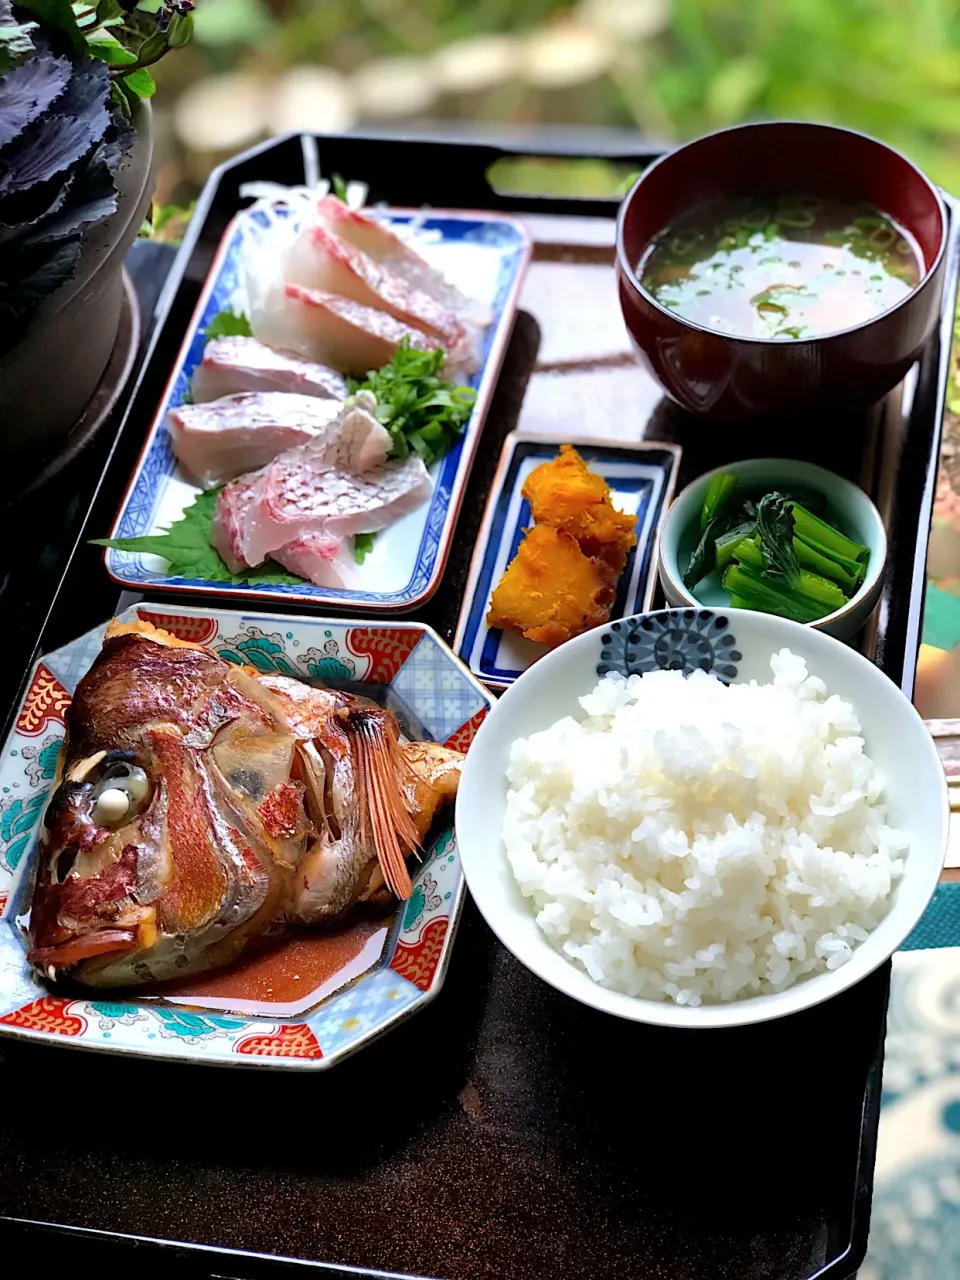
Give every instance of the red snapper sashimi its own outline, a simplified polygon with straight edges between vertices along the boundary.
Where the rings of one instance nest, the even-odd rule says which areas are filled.
[[[272,557],[290,572],[308,581],[324,586],[348,589],[355,588],[360,580],[352,540],[334,537],[325,533],[307,532],[273,552]]]
[[[227,485],[218,496],[210,540],[233,572],[261,564],[270,556],[318,585],[349,586],[348,548],[341,544],[353,534],[379,531],[428,499],[432,482],[422,461],[413,455],[402,461],[388,461],[392,438],[370,414],[376,402],[369,392],[360,392],[340,415],[335,438],[315,439],[282,454],[266,466]]]
[[[348,392],[343,376],[332,368],[278,351],[251,336],[228,336],[207,341],[202,360],[191,379],[191,392],[194,403],[208,402],[229,395],[245,392],[289,392],[343,402]]]
[[[385,224],[349,207],[335,195],[327,195],[318,201],[316,211],[319,222],[329,232],[365,254],[373,261],[387,268],[412,288],[429,296],[462,319],[467,316],[475,323],[485,325],[491,323],[489,310],[457,289],[447,278]]]
[[[295,352],[307,359],[321,361],[347,374],[362,377],[371,369],[379,368],[391,361],[405,337],[414,348],[430,351],[437,349],[441,343],[418,328],[405,324],[384,312],[332,294],[292,284],[269,290],[262,305],[252,307],[250,319],[253,331],[260,340],[278,349]]]
[[[226,396],[200,404],[184,404],[168,412],[166,422],[175,456],[201,487],[206,489],[266,464],[283,451],[319,437],[329,442],[342,408],[340,401],[282,392],[250,392]]]
[[[330,232],[321,224],[304,229],[288,251],[283,262],[284,282],[335,294],[387,313],[403,323],[417,328],[440,341],[453,365],[460,362],[467,339],[463,326],[452,312],[429,295],[414,288],[387,268]]]

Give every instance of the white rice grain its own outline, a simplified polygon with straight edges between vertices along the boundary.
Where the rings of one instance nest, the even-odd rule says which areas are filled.
[[[641,677],[608,676],[580,701],[586,719],[569,718],[512,745],[503,835],[510,864],[523,894],[532,901],[538,925],[554,946],[604,986],[646,999],[667,999],[690,1006],[782,990],[809,974],[841,967],[885,915],[909,845],[904,834],[887,826],[882,779],[866,753],[856,710],[807,673],[805,661],[785,649],[771,658],[773,683],[725,685],[705,673],[654,672]]]

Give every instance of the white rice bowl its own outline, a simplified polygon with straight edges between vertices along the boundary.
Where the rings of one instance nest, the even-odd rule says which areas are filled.
[[[692,1007],[782,991],[806,976],[841,968],[886,915],[908,851],[908,837],[885,822],[884,781],[866,751],[856,710],[808,672],[804,660],[784,648],[770,659],[773,682],[724,685],[710,675],[660,671],[632,677],[606,676],[580,703],[586,719],[566,718],[511,745],[502,835],[510,867],[540,929],[553,946],[600,985],[631,996]]]

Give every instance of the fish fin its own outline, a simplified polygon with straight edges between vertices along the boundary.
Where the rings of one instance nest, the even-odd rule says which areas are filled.
[[[405,861],[407,855],[416,851],[419,845],[418,833],[406,805],[400,781],[407,769],[397,741],[389,732],[381,715],[366,710],[350,716],[359,767],[361,828],[365,838],[372,840],[386,884],[398,899],[406,900],[412,895],[412,885]]]

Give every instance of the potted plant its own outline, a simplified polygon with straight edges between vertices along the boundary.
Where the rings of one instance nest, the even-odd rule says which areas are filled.
[[[155,12],[140,11],[135,0],[0,0],[0,457],[23,483],[55,454],[95,392],[116,342],[121,306],[123,260],[143,221],[152,193],[152,149],[149,102],[155,86],[149,68],[171,48],[187,43],[192,31],[192,0],[165,0]]]

